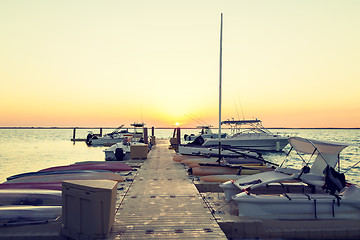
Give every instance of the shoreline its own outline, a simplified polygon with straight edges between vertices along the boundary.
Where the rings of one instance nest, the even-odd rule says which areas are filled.
[[[117,127],[0,127],[0,129],[101,129],[114,129]],[[319,129],[332,130],[330,129],[338,130],[342,129],[347,130],[355,130],[360,129],[360,128],[354,127],[344,128],[346,127],[319,127],[321,128],[313,127],[306,127],[308,128],[302,127],[268,127],[267,129],[315,129]],[[178,127],[176,127],[154,127],[154,129],[174,129]],[[181,128],[180,126],[180,129],[198,129],[200,128],[193,127],[189,127]],[[221,128],[224,129],[232,129],[230,128]],[[131,127],[123,127],[126,128],[133,128]],[[213,129],[218,129],[216,128],[210,128]]]

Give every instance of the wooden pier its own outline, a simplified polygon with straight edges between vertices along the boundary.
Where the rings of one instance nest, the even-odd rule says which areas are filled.
[[[110,234],[110,239],[219,239],[227,239],[214,217],[182,165],[174,162],[173,159],[174,151],[168,149],[169,144],[168,140],[160,140],[150,153],[133,179],[131,186],[121,194],[118,194],[118,207],[114,224]]]

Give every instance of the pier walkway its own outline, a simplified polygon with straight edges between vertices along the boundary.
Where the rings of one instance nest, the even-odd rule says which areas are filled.
[[[172,160],[174,154],[173,150],[168,149],[169,144],[167,140],[158,140],[139,170],[137,172],[130,187],[125,190],[123,194],[118,194],[118,207],[113,227],[110,234],[110,239],[219,239],[227,239],[189,177],[182,165],[177,163]]]

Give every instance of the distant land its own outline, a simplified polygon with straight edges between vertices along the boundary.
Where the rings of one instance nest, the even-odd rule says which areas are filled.
[[[73,128],[80,129],[114,129],[118,127],[0,127],[0,129],[75,129]],[[360,128],[347,128],[327,127],[320,127],[322,128],[315,127],[311,128],[311,127],[304,128],[294,127],[265,127],[268,129],[351,129],[360,129]],[[176,127],[154,127],[156,129],[174,129],[178,127]],[[185,127],[183,128],[179,127],[182,129],[200,129],[196,127]],[[230,129],[232,128],[227,128],[225,127],[221,129]],[[126,127],[126,126],[123,128],[133,128],[131,127]],[[210,128],[213,129],[218,129],[216,128]],[[152,128],[153,127],[148,127],[148,128]]]

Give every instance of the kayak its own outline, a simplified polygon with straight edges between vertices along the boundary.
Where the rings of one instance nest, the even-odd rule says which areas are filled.
[[[39,172],[48,171],[71,170],[107,170],[115,172],[122,171],[131,171],[132,169],[130,166],[124,163],[118,162],[103,162],[101,163],[94,163],[76,164],[61,166],[52,167],[40,170]]]
[[[31,189],[32,192],[32,189],[41,189],[58,190],[62,191],[62,183],[60,182],[46,182],[30,183],[26,182],[28,183],[4,183],[0,184],[0,189]]]
[[[81,173],[98,172],[110,172],[112,171],[104,170],[61,170],[59,171],[52,171],[34,172],[28,172],[15,175],[8,177],[7,176],[7,180],[10,180],[23,177],[30,176],[48,175],[53,174],[64,174]]]
[[[35,221],[41,221],[54,220],[61,216],[62,212],[62,206],[25,206],[19,205],[17,206],[0,206],[0,223],[7,223],[12,222],[10,223],[19,222],[17,223],[28,221],[26,222]]]
[[[234,175],[250,175],[258,173],[265,171],[273,171],[273,168],[270,168],[266,166],[262,166],[244,167],[239,167],[219,166],[199,166],[201,167],[196,167],[189,169],[190,171],[188,172],[192,173],[192,175],[196,176],[217,175],[225,175],[229,174]]]
[[[220,166],[222,165],[217,162],[209,162],[205,163],[202,162],[198,163],[192,163],[188,165],[186,165],[190,168],[202,166]],[[255,164],[250,163],[248,164],[238,164],[239,166],[244,167],[261,167],[265,165]]]
[[[229,164],[243,164],[260,165],[264,165],[264,162],[260,160],[252,158],[225,158],[221,160],[225,160],[222,162],[225,162]],[[202,163],[215,162],[219,159],[217,158],[193,158],[189,159],[185,159],[181,161],[181,163],[187,165],[193,163]]]
[[[173,157],[173,161],[180,162],[183,160],[190,159],[206,159],[206,157],[199,156],[183,155],[174,155]]]
[[[190,159],[186,159],[181,161],[182,164],[187,165],[194,163],[204,163],[215,162],[219,159],[217,158],[194,158]]]
[[[55,190],[33,189],[30,191],[27,189],[0,189],[0,205],[35,205],[37,206],[44,205],[48,206],[55,205],[59,206],[62,205],[62,191]]]
[[[240,175],[228,174],[223,174],[225,175],[210,175],[202,176],[201,175],[200,180],[207,182],[216,182],[221,183],[232,180],[236,180],[244,176]]]
[[[84,173],[62,174],[52,174],[46,175],[32,176],[28,176],[14,179],[6,181],[5,183],[20,183],[31,182],[35,183],[40,182],[61,182],[65,180],[92,180],[103,179],[112,180],[120,182],[124,181],[123,177],[115,173],[111,172],[94,172],[90,173]]]

